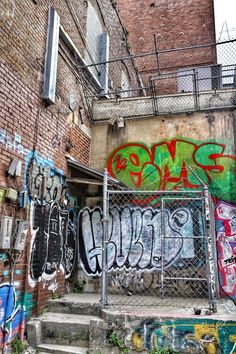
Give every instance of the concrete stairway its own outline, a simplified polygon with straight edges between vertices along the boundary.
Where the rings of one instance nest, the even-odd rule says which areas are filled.
[[[85,354],[89,353],[89,345],[90,339],[94,337],[94,329],[102,328],[104,322],[100,317],[100,305],[96,298],[94,302],[91,298],[77,302],[75,294],[70,294],[61,299],[51,300],[49,303],[48,311],[39,317],[31,320],[27,325],[27,335],[29,344],[33,347],[38,349],[40,353],[69,354]]]

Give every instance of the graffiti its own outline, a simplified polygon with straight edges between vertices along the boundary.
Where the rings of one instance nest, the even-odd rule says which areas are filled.
[[[2,284],[0,287],[0,327],[1,331],[0,332],[0,341],[2,349],[6,349],[7,344],[11,342],[15,336],[20,334],[20,338],[23,340],[24,333],[25,327],[25,306],[16,305],[16,296],[15,289],[13,285],[6,284]]]
[[[217,244],[218,258],[219,278],[221,287],[223,292],[234,300],[236,304],[236,265],[235,261],[236,255],[236,207],[230,204],[223,202],[219,202],[216,206],[215,210],[216,220]]]
[[[61,170],[55,169],[52,160],[43,158],[38,154],[34,152],[27,155],[26,163],[24,184],[31,202],[31,231],[32,235],[31,246],[31,256],[29,282],[33,288],[38,280],[49,281],[48,289],[54,291],[58,288],[55,279],[58,271],[63,271],[65,278],[70,277],[75,264],[76,248],[75,214],[72,207],[68,207],[69,197],[65,179]]]
[[[172,265],[180,266],[184,267],[184,260],[192,259],[199,256],[195,252],[193,237],[193,222],[191,212],[186,208],[180,208],[170,211],[166,209],[162,213],[160,209],[146,208],[124,206],[121,208],[113,207],[110,211],[108,237],[108,266],[109,270],[124,269],[149,270],[154,269],[160,269],[162,265],[166,268]],[[85,208],[80,212],[79,219],[79,243],[81,259],[85,270],[88,274],[101,274],[101,247],[103,230],[102,221],[102,213],[100,208],[97,207],[92,210]],[[161,250],[161,223],[165,229],[166,238],[164,244],[164,251]],[[201,221],[199,218],[199,225]]]
[[[29,150],[23,147],[22,143],[22,139],[20,135],[16,133],[15,133],[13,138],[5,129],[0,129],[0,144],[4,145],[6,148],[7,149],[11,150],[25,156],[29,153]]]
[[[36,281],[41,280],[51,280],[55,277],[58,270],[62,270],[65,275],[65,279],[69,277],[74,267],[76,254],[76,233],[69,217],[69,213],[66,209],[62,209],[57,201],[45,204],[41,204],[40,202],[33,203],[32,242],[30,268],[31,272],[30,273],[31,278],[30,281],[31,286],[34,286]]]
[[[65,184],[65,179],[62,171],[55,168],[52,160],[42,158],[39,154],[31,152],[32,153],[28,153],[26,160],[26,166],[25,179],[24,183],[30,199],[38,199],[46,201],[46,202],[54,200],[60,200],[67,197],[67,187]]]
[[[236,263],[236,256],[234,256],[232,255],[231,257],[223,261],[227,264],[232,263]]]
[[[208,184],[212,194],[219,200],[224,195],[224,200],[229,201],[236,199],[236,183],[235,176],[236,158],[227,154],[225,145],[214,142],[207,142],[205,143],[183,139],[173,139],[155,144],[149,147],[142,143],[129,143],[121,146],[114,150],[108,159],[107,164],[108,171],[110,175],[118,179],[130,187],[134,188],[158,190],[174,190],[182,188],[190,189],[199,188],[199,181],[195,176],[187,167],[191,167],[204,183]]]
[[[171,348],[181,353],[202,354],[226,354],[233,352],[234,344],[232,340],[236,333],[235,322],[226,322],[207,319],[196,319],[174,320],[159,322],[153,319],[149,319],[143,321],[140,325],[135,328],[132,334],[132,346],[137,351],[148,350],[152,350],[155,348]]]

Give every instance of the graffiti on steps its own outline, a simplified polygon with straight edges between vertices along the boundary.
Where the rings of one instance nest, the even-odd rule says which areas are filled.
[[[216,206],[215,210],[216,220],[217,244],[218,257],[219,279],[221,287],[224,293],[233,299],[236,304],[236,265],[235,261],[236,257],[236,207],[230,204],[223,202],[219,202]]]
[[[14,285],[6,283],[0,285],[0,345],[1,349],[6,349],[7,345],[12,341],[15,336],[20,334],[20,338],[23,340],[25,328],[25,307],[21,305],[16,306],[16,296],[15,289]]]
[[[192,189],[199,188],[199,182],[194,175],[187,167],[191,167],[204,183],[208,184],[211,192],[217,199],[223,199],[227,201],[236,200],[236,183],[235,176],[236,158],[227,153],[225,145],[214,142],[201,142],[182,139],[174,139],[160,142],[149,147],[142,143],[129,143],[120,146],[112,152],[108,159],[107,164],[108,171],[111,175],[132,188],[148,189],[155,190],[172,190],[182,188]]]
[[[178,208],[170,212],[167,208],[161,213],[160,209],[123,206],[122,208],[114,207],[110,210],[108,237],[108,266],[109,270],[123,269],[150,270],[155,269],[160,270],[163,261],[164,268],[166,268],[174,264],[177,267],[183,265],[185,260],[198,258],[191,235],[193,235],[193,220],[191,211],[186,208]],[[89,274],[100,274],[102,262],[101,257],[101,249],[103,228],[102,223],[102,211],[98,206],[92,210],[86,207],[79,213],[79,242],[80,254],[84,269]],[[162,218],[166,236],[164,250],[161,254],[161,218]],[[200,216],[199,218],[199,229],[202,228]],[[164,254],[163,260],[161,255]],[[197,251],[201,248],[197,247]]]
[[[234,340],[236,333],[236,322],[226,322],[207,319],[197,319],[171,320],[163,322],[159,322],[154,319],[147,319],[140,323],[134,330],[132,334],[132,347],[138,352],[145,350],[152,350],[157,347],[160,348],[172,348],[178,352],[182,353],[201,354],[225,354],[234,353]]]

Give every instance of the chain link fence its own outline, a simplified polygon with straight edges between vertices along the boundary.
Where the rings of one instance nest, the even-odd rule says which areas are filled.
[[[107,90],[95,95],[88,94],[86,98],[93,120],[108,119],[108,114],[112,119],[112,105],[119,115],[125,118],[140,116],[156,115],[203,110],[220,109],[228,107],[235,107],[236,101],[235,97],[236,83],[236,39],[226,41],[212,44],[206,44],[167,49],[161,49],[157,46],[153,52],[137,54],[122,58],[113,58],[108,62],[92,64],[88,68],[94,67],[103,69],[105,64],[108,84]],[[138,98],[133,106],[129,104],[131,98]]]
[[[215,311],[216,287],[216,254],[214,248],[213,215],[210,209],[209,195],[200,190],[186,191],[120,191],[108,190],[105,198],[104,211],[104,246],[102,280],[102,304],[117,307],[124,306],[165,306],[172,305],[183,308],[190,309],[199,306],[203,308],[209,308]]]

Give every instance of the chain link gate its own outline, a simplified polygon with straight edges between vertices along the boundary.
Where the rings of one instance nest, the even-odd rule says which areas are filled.
[[[102,293],[101,303],[103,307],[127,305],[144,306],[173,305],[181,307],[190,308],[198,306],[216,311],[216,258],[214,232],[214,216],[209,193],[205,185],[202,190],[180,191],[144,191],[122,190],[107,190],[107,178],[105,174],[104,183],[103,218],[104,229],[103,246]]]

